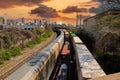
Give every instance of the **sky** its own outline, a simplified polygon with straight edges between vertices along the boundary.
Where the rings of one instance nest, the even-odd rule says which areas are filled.
[[[15,19],[22,18],[22,17],[30,19],[39,18],[37,19],[48,18],[51,20],[56,21],[60,21],[62,22],[75,24],[76,19],[76,15],[78,14],[82,15],[82,17],[83,19],[96,14],[94,11],[94,9],[95,9],[100,5],[100,1],[96,0],[0,0],[0,16],[5,16],[6,18]]]

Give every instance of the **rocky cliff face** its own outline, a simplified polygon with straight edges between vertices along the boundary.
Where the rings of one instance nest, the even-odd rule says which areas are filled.
[[[100,64],[101,66],[105,71],[105,72],[109,74],[110,73],[119,72],[120,70],[120,42],[120,14],[115,15],[111,14],[107,14],[109,15],[105,15],[98,17],[93,17],[89,19],[93,20],[95,21],[89,22],[90,20],[86,20],[88,21],[87,23],[86,21],[87,28],[85,25],[85,28],[81,30],[79,34],[78,34],[86,45],[87,45],[90,50],[96,58]],[[95,23],[92,23],[93,22]]]
[[[18,45],[23,45],[30,40],[34,38],[35,38],[35,34],[31,31],[20,29],[13,27],[9,28],[5,30],[2,30],[0,33],[0,49],[8,49],[13,46]]]

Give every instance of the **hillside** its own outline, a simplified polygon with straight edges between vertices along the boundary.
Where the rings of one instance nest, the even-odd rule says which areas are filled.
[[[5,60],[6,61],[11,59],[11,58],[21,54],[21,52],[24,48],[29,47],[27,48],[32,48],[36,46],[38,44],[39,44],[44,41],[51,36],[53,32],[51,31],[46,30],[42,28],[37,28],[33,30],[26,30],[13,27],[9,28],[5,30],[2,30],[0,33],[0,64],[3,64]]]
[[[29,41],[30,41],[30,40],[35,38],[35,34],[31,31],[17,28],[13,27],[6,29],[1,31],[0,34],[0,49],[8,49],[13,46],[18,46],[19,45],[23,46],[24,44],[25,43]]]

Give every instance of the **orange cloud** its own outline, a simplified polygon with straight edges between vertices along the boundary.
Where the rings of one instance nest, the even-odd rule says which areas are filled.
[[[40,3],[48,1],[52,1],[50,0],[0,0],[0,8],[9,8],[17,6],[29,6],[38,5]]]
[[[39,5],[39,7],[32,10],[31,10],[30,14],[36,14],[41,17],[44,18],[52,18],[59,17],[59,16],[56,10],[50,7],[48,7],[44,5],[40,4],[42,5]]]
[[[79,8],[76,6],[69,6],[61,11],[64,13],[68,13],[81,12],[87,12],[87,9],[85,8]]]

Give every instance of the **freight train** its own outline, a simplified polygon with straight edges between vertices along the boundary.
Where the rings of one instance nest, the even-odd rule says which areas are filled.
[[[64,43],[64,34],[63,30],[60,30],[60,35],[49,45],[36,55],[23,65],[14,72],[8,76],[5,80],[48,80],[50,76],[50,74],[51,74],[57,60],[60,50],[61,50]]]

